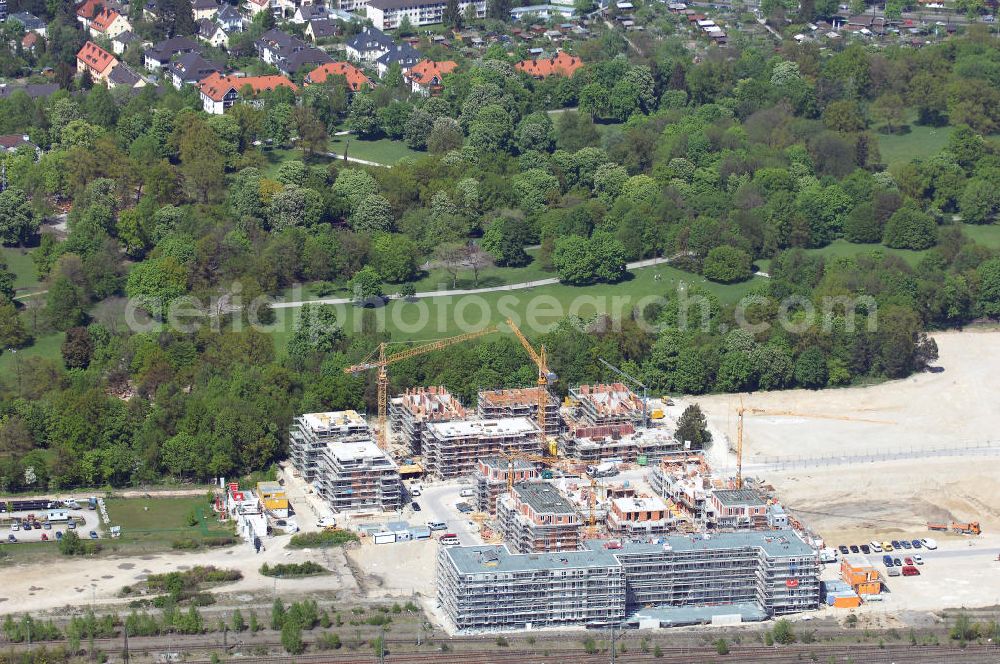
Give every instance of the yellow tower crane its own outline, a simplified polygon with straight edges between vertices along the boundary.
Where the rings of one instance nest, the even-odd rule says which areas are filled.
[[[557,456],[557,447],[555,441],[549,442],[546,435],[546,410],[548,402],[548,385],[558,379],[556,374],[550,371],[547,364],[546,347],[542,344],[537,352],[518,327],[512,320],[508,319],[507,324],[512,330],[531,359],[536,365],[538,369],[538,377],[537,381],[538,389],[537,416],[540,429],[540,446],[543,451],[547,451],[552,456]]]
[[[847,416],[791,412],[793,411],[775,411],[758,408],[748,408],[744,406],[742,394],[740,396],[740,402],[737,411],[738,418],[737,423],[737,442],[736,451],[737,457],[736,488],[743,488],[742,468],[743,446],[744,414],[784,417],[795,417],[815,419],[825,419],[878,424],[896,424],[896,421],[861,418]]]
[[[420,355],[483,336],[496,331],[495,325],[479,331],[438,340],[387,355],[387,342],[382,342],[361,363],[344,368],[346,374],[356,374],[377,368],[378,406],[378,427],[376,435],[378,446],[385,451],[389,451],[389,431],[387,415],[388,401],[388,379],[387,366]]]

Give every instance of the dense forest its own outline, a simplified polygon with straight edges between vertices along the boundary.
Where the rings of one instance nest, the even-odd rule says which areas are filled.
[[[274,316],[273,311],[238,309],[184,331],[166,325],[138,333],[125,324],[123,300],[139,303],[154,319],[183,294],[207,301],[239,283],[245,302],[308,281],[351,290],[367,303],[384,292],[406,292],[426,262],[488,260],[501,268],[536,264],[583,292],[591,284],[627,281],[626,261],[677,255],[676,267],[717,284],[746,282],[758,261],[767,261],[769,278],[754,280],[752,305],[741,311],[706,287],[694,286],[684,295],[705,297],[707,319],[681,327],[681,295],[664,286],[663,302],[615,321],[566,319],[549,332],[528,335],[547,346],[559,388],[609,377],[598,357],[640,377],[655,391],[681,393],[837,386],[905,376],[935,360],[936,348],[925,332],[1000,316],[1000,257],[966,232],[972,225],[993,225],[1000,206],[1000,142],[989,135],[1000,128],[1000,43],[973,27],[967,34],[923,49],[853,45],[821,52],[816,46],[736,40],[726,49],[688,50],[681,36],[648,42],[641,57],[610,30],[579,46],[586,65],[571,78],[531,79],[513,67],[519,54],[494,45],[447,77],[440,97],[412,97],[395,70],[370,92],[346,96],[342,78],[298,90],[277,89],[217,117],[204,114],[196,90],[148,87],[129,95],[78,79],[51,96],[33,99],[18,91],[0,100],[0,134],[25,133],[39,146],[3,156],[8,188],[0,194],[0,239],[7,247],[28,246],[45,296],[16,302],[13,273],[0,268],[0,349],[23,349],[56,332],[65,333],[57,356],[7,357],[0,394],[0,491],[238,476],[281,459],[287,426],[295,412],[372,407],[372,378],[342,373],[391,334],[376,328],[371,308],[359,334],[343,332],[325,307],[303,307],[285,344],[241,321]],[[535,371],[511,335],[492,336],[395,366],[392,389],[440,383],[471,403],[478,389],[531,384]],[[345,127],[362,139],[391,138],[420,153],[387,169],[363,167],[323,157],[330,135]],[[934,125],[949,137],[937,154],[886,166],[879,152],[879,136]],[[747,331],[737,315],[761,324],[804,315],[827,297],[864,297],[853,326],[839,308],[820,324]],[[68,208],[65,238],[41,223]],[[859,250],[844,256],[819,250],[845,241]],[[790,314],[778,305],[795,296]]]

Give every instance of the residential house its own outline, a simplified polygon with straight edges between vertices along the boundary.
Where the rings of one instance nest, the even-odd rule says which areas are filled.
[[[182,89],[184,85],[195,85],[206,78],[211,74],[221,72],[222,68],[218,65],[205,59],[198,52],[192,52],[181,56],[164,67],[165,76],[177,90]]]
[[[292,17],[296,11],[303,6],[308,6],[317,4],[317,0],[272,0],[272,4],[280,13],[284,17]]]
[[[274,65],[284,76],[292,76],[300,70],[312,66],[332,62],[332,58],[324,51],[308,44],[298,38],[276,29],[272,29],[263,34],[255,43],[255,47],[259,56],[265,63]]]
[[[395,46],[395,42],[378,28],[366,27],[345,42],[345,51],[348,57],[353,60],[368,62],[373,62]]]
[[[152,22],[159,21],[162,17],[163,12],[159,5],[161,0],[148,0],[143,7],[143,16],[145,20]]]
[[[115,36],[111,40],[112,49],[114,53],[119,55],[123,54],[128,47],[134,43],[139,43],[142,41],[133,31],[127,30]]]
[[[393,29],[399,26],[404,17],[408,18],[412,26],[421,26],[442,23],[447,0],[370,0],[365,8],[367,18],[377,27],[383,29]],[[459,11],[464,15],[471,6],[475,12],[477,18],[486,18],[486,0],[458,0]]]
[[[37,33],[33,32],[28,32],[21,38],[21,45],[24,50],[33,52],[37,44],[41,39]]]
[[[305,30],[305,36],[314,42],[335,37],[342,33],[342,23],[338,20],[328,17],[311,19]]]
[[[415,65],[406,73],[405,77],[410,83],[412,92],[427,96],[440,91],[444,76],[457,68],[457,63],[453,61],[438,61],[423,59]]]
[[[563,51],[558,51],[555,56],[547,58],[536,58],[519,62],[514,65],[517,70],[524,72],[537,79],[543,79],[555,75],[571,77],[583,64],[579,57],[572,56]]]
[[[120,62],[113,55],[92,42],[88,40],[77,54],[77,69],[79,73],[89,72],[92,78],[97,81],[106,81],[113,68]]]
[[[118,63],[111,71],[107,78],[108,87],[112,89],[117,88],[134,89],[143,87],[147,84],[145,80],[123,63]]]
[[[213,19],[218,12],[220,7],[216,0],[191,0],[193,17],[196,22],[205,19]]]
[[[8,19],[20,22],[24,28],[25,32],[35,33],[44,38],[47,32],[47,25],[43,20],[32,14],[27,12],[17,12],[9,16]]]
[[[242,31],[243,27],[243,18],[237,9],[231,5],[225,4],[218,12],[215,17],[215,21],[228,33],[236,31]]]
[[[384,77],[388,72],[392,64],[398,64],[402,72],[404,73],[418,63],[422,57],[419,51],[406,42],[398,44],[377,59],[375,63],[380,78]]]
[[[358,68],[348,62],[331,62],[318,67],[305,76],[304,83],[308,85],[325,83],[330,76],[342,76],[346,79],[348,90],[351,94],[360,90],[374,88],[374,83]]]
[[[367,6],[369,0],[336,0],[337,8],[343,11],[350,12],[354,12],[358,10],[363,9]]]
[[[53,83],[39,84],[11,85],[6,83],[0,83],[0,99],[6,99],[17,92],[24,92],[30,99],[46,98],[60,89],[58,84]]]
[[[247,19],[252,21],[253,17],[263,11],[272,11],[272,5],[271,0],[246,0],[242,5],[242,10]]]
[[[35,151],[36,155],[40,154],[40,148],[32,142],[27,134],[14,134],[10,135],[4,135],[0,136],[0,151],[7,153],[15,152],[22,148],[29,148]]]
[[[198,43],[187,37],[172,37],[156,44],[144,51],[144,65],[150,72],[166,66],[176,56],[188,53],[199,51]]]
[[[77,8],[75,13],[78,21],[82,23],[85,29],[89,29],[91,22],[103,7],[106,3],[102,0],[84,0]]]
[[[7,0],[0,0],[0,21],[5,21],[7,18]]]
[[[321,5],[304,4],[296,8],[294,12],[288,20],[292,23],[299,24],[304,24],[314,19],[328,17],[327,8]]]
[[[227,49],[229,44],[229,36],[222,26],[212,20],[206,19],[201,19],[197,24],[198,28],[197,37],[214,47],[218,48]]]
[[[198,85],[205,112],[212,114],[221,114],[240,100],[240,95],[248,85],[255,95],[281,87],[288,87],[294,91],[298,89],[287,77],[275,75],[250,77],[239,75],[231,75],[225,76],[219,73],[214,73],[202,80]]]
[[[111,39],[123,32],[131,31],[132,27],[127,18],[122,14],[117,11],[106,7],[101,7],[90,22],[89,29],[90,34],[94,39],[104,37]]]

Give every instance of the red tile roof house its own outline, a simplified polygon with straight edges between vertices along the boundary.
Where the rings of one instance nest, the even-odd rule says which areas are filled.
[[[371,89],[375,87],[374,83],[358,68],[348,62],[334,62],[321,65],[310,72],[304,79],[304,85],[320,84],[324,83],[332,76],[343,76],[346,80],[349,93],[357,92],[363,89]]]
[[[582,59],[560,51],[553,57],[520,61],[515,65],[516,69],[524,72],[537,79],[543,79],[553,75],[571,77],[583,64]]]
[[[458,65],[453,61],[436,61],[425,59],[413,66],[404,76],[410,82],[412,92],[427,96],[440,92],[444,76],[454,71]]]
[[[95,81],[106,81],[109,74],[119,61],[111,54],[88,40],[77,54],[77,69],[79,73],[89,72]]]
[[[218,73],[213,73],[201,81],[198,85],[205,112],[212,114],[222,114],[240,100],[241,91],[249,85],[255,95],[265,91],[272,90],[284,86],[294,91],[298,89],[288,78],[278,75],[271,75],[250,77],[234,75],[224,76]]]
[[[101,8],[93,18],[90,23],[89,30],[92,37],[106,37],[111,39],[124,32],[131,30],[132,27],[127,18],[118,12],[111,9]]]
[[[77,20],[81,22],[85,28],[89,28],[92,21],[104,5],[104,0],[86,0],[77,6],[76,12]]]

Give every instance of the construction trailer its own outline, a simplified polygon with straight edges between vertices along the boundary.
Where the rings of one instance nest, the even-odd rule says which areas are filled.
[[[293,465],[307,482],[311,482],[316,479],[321,456],[329,443],[357,442],[372,439],[372,433],[367,423],[360,414],[352,410],[343,411],[302,414],[293,421],[289,433],[289,455]]]
[[[554,485],[544,481],[529,481],[513,485],[511,493],[503,494],[497,499],[497,518],[500,532],[513,550],[519,553],[530,553],[572,551],[580,548],[583,523],[574,505],[562,495]]]
[[[322,454],[318,482],[321,497],[333,511],[338,512],[377,509],[383,511],[395,511],[401,508],[403,495],[402,484],[396,463],[370,439],[362,442],[329,443]]]
[[[470,476],[475,472],[479,459],[504,453],[540,454],[539,429],[535,421],[526,417],[514,417],[505,419],[461,420],[446,422],[427,422],[423,434],[422,447],[425,472],[431,476],[442,479]]]
[[[754,603],[768,616],[777,616],[819,608],[819,555],[793,530],[749,531],[708,536],[672,536],[646,543],[593,540],[584,541],[585,550],[543,554],[517,554],[502,546],[442,547],[438,558],[437,597],[447,616],[458,629],[465,631],[618,623],[633,612],[659,606],[703,606]]]
[[[483,419],[496,419],[525,417],[538,422],[539,390],[547,388],[536,387],[496,390],[484,390],[479,392],[477,398],[477,416]],[[559,399],[549,392],[546,400],[545,415],[545,435],[556,436],[562,428],[562,423],[559,412]]]
[[[289,513],[289,502],[283,486],[277,482],[271,481],[258,482],[256,486],[257,494],[263,504],[265,510],[277,518],[283,519],[287,517]]]
[[[496,511],[496,502],[498,497],[508,491],[509,483],[516,483],[539,478],[540,472],[533,462],[521,459],[508,459],[496,456],[479,459],[474,478],[475,503],[477,511],[493,515]],[[513,478],[508,477],[513,474]]]
[[[427,422],[436,422],[468,419],[469,414],[459,401],[442,386],[411,388],[390,400],[389,413],[395,433],[400,443],[409,449],[412,454],[417,455],[421,454],[421,444],[423,431]]]

